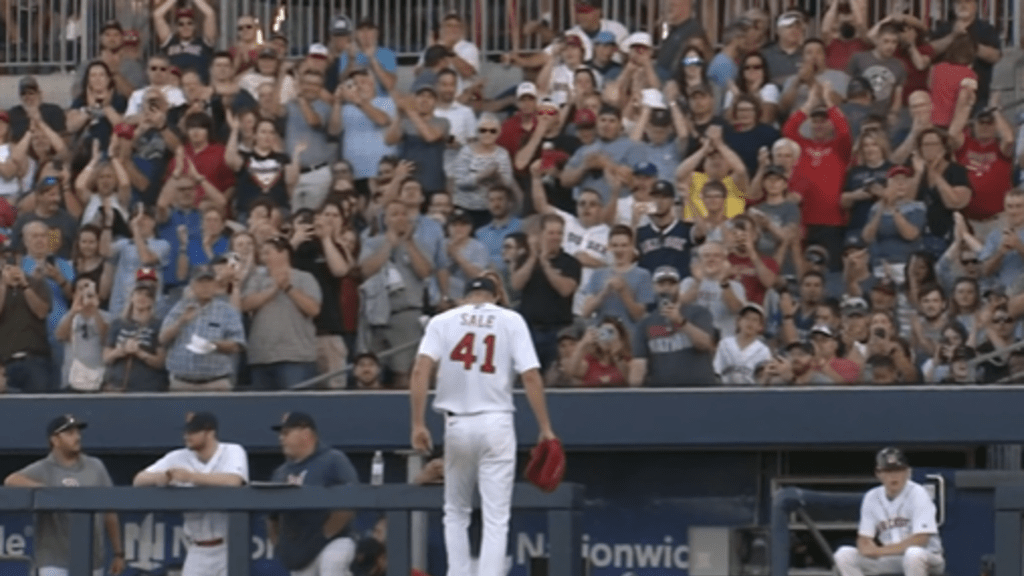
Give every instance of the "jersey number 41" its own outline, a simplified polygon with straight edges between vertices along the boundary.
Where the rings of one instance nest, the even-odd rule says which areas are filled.
[[[472,370],[474,364],[477,362],[478,358],[474,353],[475,335],[472,331],[464,335],[452,350],[450,354],[450,358],[453,362],[462,363],[465,370]],[[491,374],[495,372],[495,367],[493,363],[495,346],[495,335],[489,334],[483,338],[483,342],[486,349],[483,363],[479,365],[480,372]]]

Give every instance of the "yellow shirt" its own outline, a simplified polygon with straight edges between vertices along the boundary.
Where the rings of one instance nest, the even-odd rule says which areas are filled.
[[[725,212],[728,219],[744,212],[745,208],[745,194],[740,190],[730,175],[722,180],[727,192],[725,202]],[[690,198],[692,205],[696,207],[702,217],[706,217],[708,213],[701,196],[702,187],[710,180],[707,174],[702,172],[694,172],[691,178],[690,189]],[[694,221],[695,217],[690,203],[685,203],[684,208],[684,220],[690,222]]]

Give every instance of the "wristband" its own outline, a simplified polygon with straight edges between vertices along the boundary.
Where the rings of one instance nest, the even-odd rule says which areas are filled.
[[[731,285],[729,281],[724,281],[720,283],[720,287],[723,289],[728,289],[732,286]]]

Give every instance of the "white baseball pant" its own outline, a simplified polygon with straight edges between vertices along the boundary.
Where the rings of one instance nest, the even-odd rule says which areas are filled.
[[[835,564],[840,576],[867,576],[879,574],[903,574],[907,576],[926,576],[930,574],[941,574],[945,567],[945,560],[941,555],[916,546],[909,547],[902,555],[894,555],[875,558],[869,558],[861,555],[857,548],[850,546],[842,546],[834,554]]]
[[[225,543],[214,546],[199,546],[193,545],[189,546],[186,555],[182,568],[181,576],[225,576],[227,571],[227,548]]]
[[[40,567],[38,570],[38,576],[68,576],[69,572],[68,568],[50,567]],[[93,571],[93,576],[104,576],[105,572],[105,568],[100,568]]]
[[[334,539],[325,546],[314,560],[303,569],[290,571],[291,576],[351,576],[351,565],[355,557],[356,545],[352,538],[344,537]]]
[[[444,489],[445,500],[443,520],[448,566],[447,576],[504,576],[508,528],[511,511],[511,502],[515,470],[516,440],[512,412],[487,412],[472,415],[449,415],[446,420],[444,463],[445,474]],[[468,531],[474,492],[478,486],[481,496],[483,531],[477,572],[471,571],[470,547]]]

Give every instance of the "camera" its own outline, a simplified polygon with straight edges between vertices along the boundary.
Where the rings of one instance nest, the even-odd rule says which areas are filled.
[[[874,335],[879,338],[883,339],[887,339],[887,333],[885,329],[883,328],[876,328],[874,331]]]
[[[672,306],[673,302],[671,296],[665,295],[661,295],[658,299],[658,303],[659,309],[663,310]]]
[[[52,266],[56,264],[56,258],[54,255],[50,254],[45,257],[45,262],[50,265]]]
[[[604,325],[599,328],[597,338],[598,342],[607,343],[611,342],[615,340],[617,336],[617,332],[615,328],[607,325]]]

